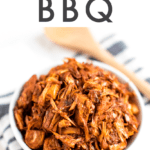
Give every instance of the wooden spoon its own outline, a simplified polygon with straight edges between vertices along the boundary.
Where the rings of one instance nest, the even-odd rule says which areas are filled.
[[[120,71],[126,75],[138,88],[141,92],[149,98],[150,98],[150,84],[149,84],[145,81],[139,78],[132,72],[126,69],[124,65],[118,63],[112,55],[106,50],[105,50],[101,47],[100,47],[98,43],[96,43],[91,34],[88,28],[74,28],[69,27],[61,28],[56,28],[48,27],[46,28],[45,29],[45,33],[48,38],[55,43],[67,48],[74,50],[78,52],[82,52],[87,54],[111,66],[112,66]]]

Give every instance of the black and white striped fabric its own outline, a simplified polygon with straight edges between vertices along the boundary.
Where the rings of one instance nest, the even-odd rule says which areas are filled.
[[[113,34],[101,40],[100,42],[104,48],[108,50],[116,59],[118,62],[123,64],[130,70],[131,70],[137,74],[137,75],[144,74],[145,70],[147,70],[150,68],[144,68],[144,66],[141,66],[139,58],[136,58],[132,53],[129,46],[122,40],[117,37],[117,35]],[[0,149],[5,150],[20,150],[22,149],[20,145],[18,143],[15,138],[10,125],[8,114],[9,104],[13,95],[14,91],[8,91],[8,94],[4,95],[0,95]],[[150,103],[148,99],[142,95],[143,97],[143,103],[145,103],[145,110],[146,108],[149,112],[150,114]],[[80,58],[88,58],[92,60],[94,60],[94,58],[78,53],[74,55],[71,57]],[[148,76],[143,79],[147,81],[150,83],[150,74],[148,74],[146,75]]]

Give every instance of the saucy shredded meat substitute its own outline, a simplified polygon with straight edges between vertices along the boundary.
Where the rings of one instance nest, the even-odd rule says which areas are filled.
[[[62,65],[52,68],[47,75],[40,75],[39,80],[35,74],[24,84],[22,91],[14,109],[14,113],[17,125],[23,135],[25,143],[32,149],[55,150],[122,150],[126,148],[128,139],[138,131],[139,122],[136,117],[139,112],[139,110],[135,103],[134,104],[136,97],[133,91],[129,91],[128,84],[124,84],[120,82],[115,75],[96,66],[91,63],[80,63],[72,58],[67,58]]]

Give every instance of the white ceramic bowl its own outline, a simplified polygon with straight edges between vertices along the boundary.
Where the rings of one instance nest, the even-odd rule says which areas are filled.
[[[139,144],[141,143],[141,139],[143,138],[141,134],[143,129],[143,124],[144,118],[143,120],[144,109],[144,105],[143,100],[139,92],[134,84],[123,74],[114,68],[110,66],[100,62],[94,61],[93,60],[93,64],[97,66],[98,66],[103,69],[111,72],[117,76],[120,82],[124,83],[128,83],[129,85],[129,89],[135,91],[137,97],[137,101],[135,102],[138,106],[140,110],[140,112],[138,116],[137,115],[138,121],[139,119],[141,123],[139,128],[139,132],[137,133],[132,137],[130,139],[128,142],[127,150],[131,150],[138,149],[140,145]],[[11,127],[16,138],[21,147],[25,150],[31,150],[25,143],[23,139],[22,135],[18,129],[16,125],[16,124],[13,111],[14,108],[17,100],[20,94],[22,87],[24,83],[15,91],[15,92],[11,101],[9,111],[9,115]],[[42,74],[47,74],[51,68],[56,66],[62,64],[62,62],[58,62],[54,64],[56,65],[52,65],[48,68],[38,73],[37,72],[37,76],[40,76]],[[77,59],[77,61],[81,62],[86,61],[83,59]]]

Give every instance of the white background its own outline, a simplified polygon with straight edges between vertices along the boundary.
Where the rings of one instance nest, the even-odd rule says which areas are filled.
[[[113,12],[110,18],[114,23],[109,23],[105,22],[101,23],[95,23],[88,19],[85,13],[85,6],[88,0],[76,0],[77,5],[76,7],[78,11],[79,15],[77,21],[70,23],[62,23],[62,0],[52,0],[53,4],[52,7],[55,12],[55,18],[52,22],[44,23],[39,23],[38,19],[39,15],[38,4],[38,0],[1,0],[0,3],[0,94],[5,94],[5,93],[13,91],[18,84],[22,81],[29,77],[31,74],[50,63],[55,61],[55,58],[52,57],[54,53],[57,53],[58,46],[55,46],[46,39],[43,32],[43,26],[89,26],[95,39],[99,42],[99,39],[111,33],[116,33],[122,36],[131,47],[137,56],[142,59],[142,63],[149,68],[150,60],[150,48],[149,44],[150,30],[150,17],[149,0],[111,0],[113,8]],[[102,11],[107,12],[107,5],[99,0],[96,0],[93,4],[91,8],[93,15],[96,16],[98,15],[97,11]],[[70,56],[73,52],[67,51],[57,56],[61,59],[66,56]],[[54,47],[52,51],[51,47]]]

